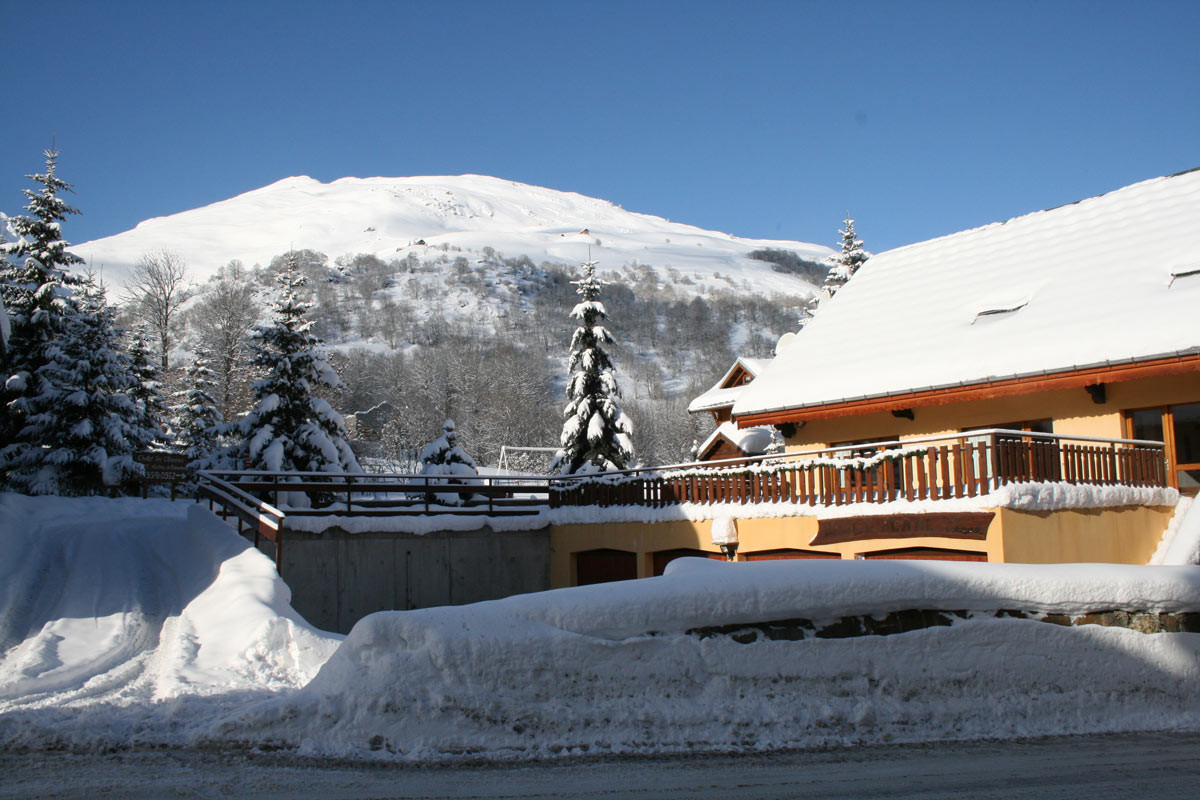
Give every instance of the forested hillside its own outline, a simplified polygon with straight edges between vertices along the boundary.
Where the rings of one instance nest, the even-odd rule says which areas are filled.
[[[314,327],[332,351],[331,360],[347,387],[329,400],[350,418],[354,445],[361,456],[386,458],[410,469],[420,448],[439,434],[444,419],[455,419],[465,447],[483,464],[495,465],[502,445],[557,446],[567,348],[574,322],[567,315],[577,299],[571,282],[578,270],[546,262],[536,266],[527,256],[507,258],[487,246],[474,253],[448,248],[425,260],[412,255],[387,262],[370,253],[335,258],[309,249],[292,251],[308,281]],[[757,295],[729,288],[696,290],[693,277],[673,269],[663,281],[654,269],[641,265],[605,269],[600,251],[598,273],[606,283],[601,294],[617,344],[612,350],[626,409],[632,419],[637,457],[645,464],[688,459],[692,444],[712,430],[710,421],[686,414],[687,402],[717,379],[737,355],[769,356],[780,334],[795,329],[804,295]],[[248,334],[274,293],[273,282],[288,254],[250,268],[235,260],[194,289],[175,318],[169,383],[180,382],[182,368],[202,349],[211,355],[219,406],[228,420],[245,412],[252,372],[246,361]],[[535,457],[525,462],[531,470],[545,465]]]

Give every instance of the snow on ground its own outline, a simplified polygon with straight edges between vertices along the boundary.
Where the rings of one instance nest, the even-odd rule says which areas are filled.
[[[102,723],[108,734],[122,739],[174,716],[177,709],[198,697],[244,701],[246,696],[301,686],[314,675],[343,637],[313,630],[289,606],[290,592],[275,573],[273,563],[199,505],[159,500],[88,498],[34,498],[0,494],[0,745],[18,745],[55,726],[44,724],[73,710]],[[63,730],[46,735],[88,739],[87,731]]]
[[[279,747],[296,754],[414,762],[645,753],[750,752],[796,747],[1146,730],[1200,730],[1200,634],[1140,632],[1092,625],[1069,627],[994,615],[1000,609],[1066,614],[1115,609],[1154,612],[1200,611],[1200,568],[853,561],[726,563],[677,559],[664,577],[538,593],[466,606],[371,614],[341,643],[304,625],[287,606],[288,593],[266,560],[200,507],[161,501],[2,497],[0,501],[0,750],[148,746]],[[877,615],[913,609],[972,612],[952,625],[883,636],[740,642],[727,634],[702,635],[694,629],[800,619],[822,625],[846,616]]]
[[[1018,608],[1069,613],[1115,608],[1169,611],[1200,607],[1200,570],[1188,567],[966,564],[934,562],[780,562],[735,565],[683,558],[660,578],[547,592],[461,607],[375,614],[361,621],[311,684],[298,692],[248,709],[213,728],[211,742],[272,742],[303,754],[424,760],[763,750],[875,742],[1034,736],[1047,734],[1200,727],[1200,698],[1192,689],[1200,674],[1200,634],[1144,634],[1117,628],[1059,626],[992,615],[995,610]],[[833,621],[844,615],[875,614],[915,608],[977,611],[978,616],[952,625],[890,636],[740,643],[727,636],[700,637],[689,628],[798,618]]]

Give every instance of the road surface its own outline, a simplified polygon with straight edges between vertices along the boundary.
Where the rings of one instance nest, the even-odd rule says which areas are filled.
[[[763,755],[578,761],[527,765],[420,768],[353,764],[294,759],[275,755],[176,751],[109,754],[0,754],[0,798],[203,798],[252,797],[258,800],[301,797],[342,798],[709,798],[868,798],[894,800],[952,797],[956,800],[1055,800],[1062,798],[1161,800],[1200,797],[1200,734],[1153,733],[1059,738],[1024,741],[882,746],[818,752],[792,752]]]

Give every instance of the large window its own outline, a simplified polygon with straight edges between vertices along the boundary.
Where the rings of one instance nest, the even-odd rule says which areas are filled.
[[[1165,445],[1170,479],[1183,493],[1195,495],[1200,489],[1200,402],[1128,411],[1124,412],[1127,434],[1130,438],[1163,441]]]

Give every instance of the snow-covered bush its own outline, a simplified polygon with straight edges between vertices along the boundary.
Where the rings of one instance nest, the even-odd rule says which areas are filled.
[[[473,477],[479,475],[474,459],[458,444],[458,436],[454,421],[448,418],[443,424],[442,436],[430,443],[421,453],[421,476],[446,476],[447,480],[435,482],[435,485],[452,485],[459,482],[453,481],[451,477]],[[430,492],[428,499],[434,499],[444,505],[456,505],[467,502],[473,493],[469,491],[455,493],[439,492]]]

